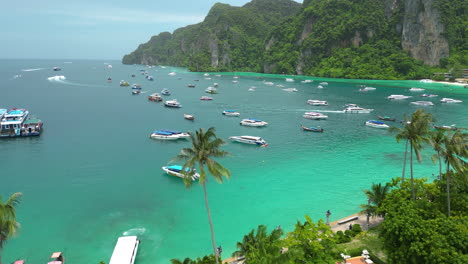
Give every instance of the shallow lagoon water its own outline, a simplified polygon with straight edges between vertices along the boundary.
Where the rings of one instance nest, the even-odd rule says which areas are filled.
[[[306,214],[318,221],[330,209],[332,221],[357,212],[366,199],[361,191],[375,182],[384,182],[401,175],[404,142],[397,144],[389,131],[366,127],[363,122],[383,114],[400,119],[418,109],[409,101],[428,100],[435,102],[435,106],[425,108],[435,116],[439,125],[468,126],[468,89],[437,84],[423,84],[413,81],[372,81],[323,79],[295,76],[296,82],[286,82],[284,76],[228,73],[219,76],[188,72],[184,69],[120,65],[117,61],[106,61],[114,66],[109,69],[105,61],[92,61],[2,60],[0,74],[3,84],[0,90],[0,108],[24,107],[45,122],[44,132],[40,137],[4,139],[0,141],[1,193],[4,199],[18,190],[25,195],[17,211],[21,232],[6,244],[2,257],[6,263],[21,257],[32,263],[45,262],[52,251],[63,251],[68,264],[109,262],[117,237],[136,234],[142,240],[136,263],[168,263],[171,258],[199,257],[211,252],[210,235],[201,186],[195,185],[189,190],[184,188],[181,180],[164,174],[161,169],[184,147],[190,146],[188,141],[165,142],[149,139],[149,133],[162,128],[189,131],[216,126],[218,136],[224,139],[237,135],[261,136],[270,144],[266,148],[230,142],[224,147],[231,155],[219,161],[231,170],[232,178],[221,185],[211,181],[207,185],[218,244],[223,246],[223,258],[235,250],[235,243],[259,224],[266,224],[271,229],[279,225],[288,230]],[[169,88],[173,94],[165,98],[179,99],[183,106],[179,109],[165,108],[162,103],[148,101],[146,95]],[[415,177],[435,177],[439,169],[430,159],[431,152],[427,146],[422,164],[415,164]],[[341,111],[346,103],[353,103],[376,110],[370,114],[345,114]],[[239,126],[240,118],[254,118],[266,120],[270,124],[263,128]],[[304,119],[302,113],[319,109],[329,116],[328,120],[317,121]],[[214,101],[199,101],[205,89],[219,82],[219,94],[211,95]],[[423,99],[407,90],[411,87],[425,87],[427,93],[437,93],[439,97]],[[119,87],[120,80],[141,84],[144,93],[132,96],[130,87]],[[390,94],[414,95],[411,100],[393,101],[385,99]],[[303,132],[301,125],[324,127],[325,133]],[[308,99],[328,100],[329,105],[323,107],[306,105]],[[463,104],[442,104],[437,101],[444,97],[464,100]],[[226,108],[241,112],[241,117],[228,117],[221,114]],[[357,91],[361,83],[378,89],[364,93]],[[146,69],[156,80],[148,82],[139,70]],[[183,118],[184,113],[193,114],[197,120],[191,122]],[[54,75],[64,75],[66,80],[48,81]],[[323,90],[317,88],[319,81],[329,81]],[[296,88],[299,92],[284,92],[283,88]],[[313,79],[314,83],[299,83],[303,79]],[[264,85],[263,80],[274,82],[274,86]],[[63,69],[59,72],[51,71],[55,65]],[[233,83],[233,75],[240,76],[237,84]],[[196,84],[196,88],[187,88],[190,83]],[[258,87],[255,91],[247,91],[252,86]],[[111,84],[106,81],[109,76],[114,80]],[[167,74],[176,71],[175,77]]]

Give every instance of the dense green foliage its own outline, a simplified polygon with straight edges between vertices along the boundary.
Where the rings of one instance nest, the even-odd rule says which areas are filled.
[[[16,207],[19,203],[22,195],[23,194],[18,192],[13,194],[3,203],[1,195],[0,197],[0,264],[1,264],[2,260],[1,259],[1,255],[3,248],[9,239],[14,236],[17,232],[19,228],[19,224],[16,220]]]

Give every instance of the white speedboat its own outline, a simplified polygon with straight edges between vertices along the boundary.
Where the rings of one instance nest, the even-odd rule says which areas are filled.
[[[373,120],[369,120],[364,124],[367,126],[373,127],[376,128],[389,128],[389,126],[384,123],[380,121]]]
[[[317,88],[321,89],[325,88],[321,85],[318,85]]]
[[[373,90],[377,90],[376,89],[375,87],[364,87],[366,88],[362,88],[369,91]]]
[[[387,99],[396,100],[401,100],[410,98],[413,96],[397,95],[391,95],[387,97]]]
[[[176,100],[178,99],[174,99],[172,100],[168,100],[164,102],[164,105],[168,107],[170,107],[179,108],[183,106]]]
[[[373,111],[375,109],[368,109],[360,107],[356,105],[349,105],[344,109],[344,113],[369,113]]]
[[[213,94],[217,94],[218,92],[216,88],[212,87],[208,87],[205,91],[207,93]]]
[[[262,126],[266,126],[268,123],[264,121],[258,119],[254,119],[248,118],[250,119],[243,119],[240,123],[241,125],[248,126],[254,126],[258,127]]]
[[[434,104],[432,102],[428,101],[415,101],[410,103],[414,105],[425,106],[433,106]]]
[[[274,83],[272,82],[265,82],[264,80],[264,84],[267,85],[274,85]]]
[[[426,89],[413,87],[409,89],[409,91],[416,92],[420,92],[425,90]]]
[[[177,75],[176,74],[176,72],[171,72],[169,73],[168,74],[168,75],[173,76]]]
[[[433,94],[429,94],[425,93],[419,96],[424,97],[436,97],[439,95]]]
[[[248,88],[248,91],[255,91],[256,89],[256,87],[254,86],[252,86]]]
[[[267,142],[260,137],[250,136],[233,136],[228,138],[231,140],[236,141],[242,143],[251,144],[261,146],[267,146]]]
[[[170,95],[171,94],[169,90],[166,88],[164,88],[161,92],[162,95]]]
[[[285,81],[288,82],[293,82],[296,81],[292,78],[286,78]]]
[[[439,101],[442,103],[459,103],[463,102],[462,100],[458,100],[450,98],[443,98]]]
[[[321,82],[318,84],[323,85],[328,85],[328,82]]]
[[[300,82],[302,83],[311,83],[314,81],[312,80],[306,79],[308,80],[304,80]]]
[[[232,110],[225,110],[221,113],[224,115],[229,116],[240,116],[240,113],[238,112],[236,112]]]
[[[166,172],[169,175],[178,177],[183,179],[185,178],[185,174],[182,172],[183,168],[183,166],[179,165],[173,165],[169,166],[166,166],[162,167],[162,170]],[[186,171],[189,177],[194,181],[198,179],[199,179],[200,175],[199,174],[195,172],[195,169],[191,171],[187,168]]]
[[[315,100],[311,100],[313,99],[309,100],[308,99],[307,104],[308,104],[316,106],[323,106],[328,105],[328,102],[327,101]]]
[[[150,138],[164,140],[170,140],[185,139],[190,137],[191,136],[187,133],[180,131],[174,130],[170,130],[165,129],[161,130],[158,130],[153,132],[150,136]]]
[[[305,113],[304,113],[303,117],[307,119],[312,119],[317,120],[326,119],[329,117],[321,113],[315,112],[307,112]]]
[[[291,92],[295,92],[299,91],[295,88],[286,88],[281,90],[283,90],[284,91]]]

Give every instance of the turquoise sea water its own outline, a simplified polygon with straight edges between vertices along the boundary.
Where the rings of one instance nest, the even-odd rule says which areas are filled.
[[[330,84],[323,89],[317,89],[319,79],[307,84],[286,82],[284,76],[256,75],[240,76],[237,84],[232,83],[234,73],[223,74],[220,78],[211,73],[209,81],[200,73],[189,73],[184,69],[120,65],[117,61],[106,61],[114,67],[108,68],[105,61],[88,61],[0,60],[0,108],[23,107],[44,121],[44,133],[38,138],[0,139],[0,192],[4,200],[15,191],[25,194],[17,211],[21,232],[6,244],[2,257],[7,263],[22,257],[29,263],[45,263],[52,251],[63,251],[68,264],[109,262],[117,237],[124,235],[138,235],[142,242],[136,260],[138,264],[169,263],[169,259],[201,256],[211,253],[210,235],[201,186],[195,185],[190,191],[184,188],[181,180],[164,174],[161,169],[184,147],[190,146],[188,141],[166,142],[149,139],[150,132],[160,128],[194,131],[199,128],[216,127],[218,136],[227,140],[228,136],[243,135],[262,136],[270,145],[264,148],[230,142],[224,147],[232,155],[219,161],[231,170],[232,178],[221,185],[211,181],[207,184],[218,246],[222,245],[225,259],[235,248],[235,243],[253,228],[263,223],[271,229],[279,225],[288,230],[306,214],[318,221],[330,209],[332,221],[357,212],[366,199],[361,191],[375,182],[384,182],[401,175],[404,143],[396,143],[393,135],[387,131],[364,126],[364,122],[379,115],[401,118],[417,109],[409,101],[428,100],[435,102],[434,106],[425,108],[437,118],[437,125],[468,126],[468,89],[440,84],[423,84],[413,81],[397,81],[327,80]],[[159,92],[165,87],[184,105],[181,109],[165,108],[162,103],[150,102],[146,96],[153,92]],[[427,147],[423,162],[415,165],[415,176],[433,178],[439,169],[430,160],[432,153]],[[376,110],[370,114],[345,114],[340,112],[346,103],[353,103]],[[313,110],[322,110],[329,116],[328,120],[319,121],[302,119],[302,113]],[[239,126],[240,118],[264,119],[269,125],[263,128]],[[220,84],[213,101],[199,101],[205,90],[215,82]],[[423,99],[407,90],[411,87],[429,88],[426,92],[440,94],[435,98]],[[130,87],[119,87],[120,80],[141,84],[144,93],[132,96]],[[299,124],[324,127],[325,133],[303,132]],[[415,95],[411,100],[393,101],[385,99],[390,94]],[[329,106],[319,107],[306,104],[307,99],[328,100]],[[464,100],[463,104],[442,104],[437,101],[444,97]],[[227,117],[220,114],[225,108],[239,111],[242,117]],[[378,89],[365,93],[358,92],[357,84],[367,84]],[[138,72],[145,68],[156,80],[151,82]],[[297,88],[299,92],[284,92],[277,84]],[[48,76],[65,75],[64,81],[49,81]],[[193,114],[196,119],[193,123],[183,118],[183,113]],[[263,80],[275,82],[274,86],[264,85]],[[54,66],[62,67],[62,72],[51,71]],[[248,91],[249,86],[257,86],[256,92]],[[196,88],[187,88],[190,83],[196,84]],[[167,74],[173,71],[177,72],[176,77]],[[113,79],[112,83],[105,82],[109,76]]]

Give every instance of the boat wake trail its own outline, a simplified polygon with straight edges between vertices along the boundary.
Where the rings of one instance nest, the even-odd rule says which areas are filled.
[[[311,110],[315,112],[330,113],[344,113],[344,110],[337,111],[329,110]]]
[[[34,69],[23,69],[20,71],[26,72],[37,71],[45,69],[43,68],[36,68]]]
[[[128,230],[122,233],[124,234],[121,235],[126,236],[141,235],[145,233],[146,231],[146,229],[142,227],[138,227],[140,228],[133,228]]]
[[[66,80],[66,77],[62,75],[56,75],[58,76],[47,77],[48,81],[58,83],[75,86],[88,87],[106,87],[108,86],[102,85],[84,84],[71,82]]]

